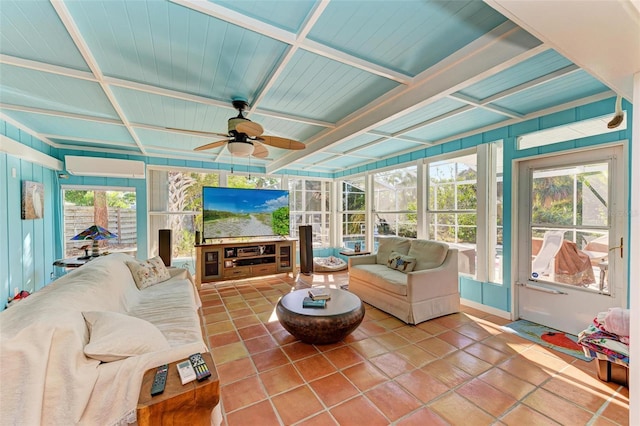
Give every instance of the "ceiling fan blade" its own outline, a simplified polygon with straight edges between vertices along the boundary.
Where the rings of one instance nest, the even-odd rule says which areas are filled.
[[[272,136],[260,136],[255,139],[267,145],[273,146],[278,148],[296,150],[301,150],[305,148],[305,145],[301,142],[290,139],[280,137]]]
[[[254,147],[254,150],[252,156],[253,156],[257,158],[266,158],[268,155],[268,151],[266,147],[262,144],[258,142],[254,141],[253,143]]]
[[[261,135],[264,131],[263,127],[259,124],[248,120],[239,123],[235,126],[235,130],[240,133],[244,133],[250,137],[256,137]]]
[[[196,151],[200,151],[215,148],[221,146],[222,146],[228,142],[228,140],[224,139],[226,140],[221,140],[209,143],[195,148],[194,150]]]
[[[166,130],[168,130],[186,134],[191,134],[199,136],[214,136],[227,137],[230,135],[214,132],[209,132],[193,130],[184,129],[168,127],[165,127]]]

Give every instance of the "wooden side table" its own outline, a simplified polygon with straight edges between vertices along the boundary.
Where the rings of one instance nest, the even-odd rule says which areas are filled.
[[[219,402],[220,391],[219,386],[219,379],[210,353],[202,353],[203,357],[212,374],[209,378],[199,382],[195,380],[182,386],[176,365],[181,360],[169,364],[166,386],[162,394],[152,397],[150,392],[155,374],[156,367],[145,372],[140,392],[137,408],[137,421],[139,426],[156,425],[170,426],[185,425],[210,425],[212,412]]]
[[[92,257],[86,258],[77,257],[73,258],[59,259],[54,261],[52,266],[55,266],[69,269],[72,268],[77,268],[87,263],[93,259]]]
[[[358,251],[360,252],[352,251],[340,251],[339,254],[349,257],[354,256],[368,255],[372,253],[369,251]]]

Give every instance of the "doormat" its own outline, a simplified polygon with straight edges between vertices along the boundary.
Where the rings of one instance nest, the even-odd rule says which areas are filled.
[[[519,320],[503,326],[509,332],[514,332],[521,337],[548,348],[567,354],[584,361],[591,361],[591,359],[585,356],[581,346],[577,342],[577,336],[559,331],[548,327],[525,320]]]

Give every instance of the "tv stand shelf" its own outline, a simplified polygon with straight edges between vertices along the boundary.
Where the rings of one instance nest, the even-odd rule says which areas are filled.
[[[214,240],[214,242],[196,245],[196,277],[198,285],[204,283],[225,280],[247,278],[279,273],[294,272],[296,247],[296,240],[283,238],[266,239],[262,238],[226,239]]]

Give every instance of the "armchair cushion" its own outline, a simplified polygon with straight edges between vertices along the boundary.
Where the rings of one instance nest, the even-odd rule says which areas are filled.
[[[376,263],[382,265],[387,265],[388,260],[392,252],[396,252],[404,255],[408,254],[410,246],[410,240],[400,237],[385,237],[379,239],[379,245],[378,250],[376,256],[377,256]]]
[[[447,244],[435,241],[427,240],[411,240],[408,255],[416,258],[416,265],[414,269],[416,271],[436,268],[442,264],[446,258],[449,248]]]
[[[416,258],[406,255],[401,254],[397,252],[392,252],[387,262],[387,266],[392,269],[394,269],[404,273],[407,273],[413,271],[416,265]]]
[[[370,265],[362,265],[356,266],[352,269],[353,275],[367,282],[373,287],[401,296],[407,297],[407,280],[410,275],[388,268],[386,265],[372,264]]]

